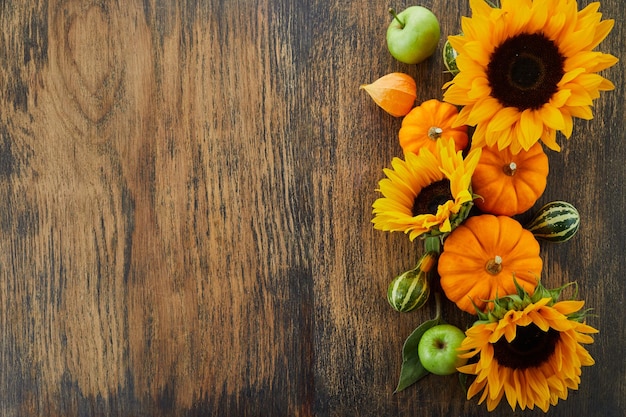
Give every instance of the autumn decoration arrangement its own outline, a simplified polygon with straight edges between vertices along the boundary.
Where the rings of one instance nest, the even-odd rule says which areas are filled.
[[[390,306],[403,314],[425,306],[430,297],[437,299],[434,318],[419,325],[404,343],[402,367],[396,392],[404,389],[430,373],[445,375],[458,372],[469,399],[476,397],[492,412],[504,399],[513,410],[538,407],[545,412],[580,386],[582,368],[595,364],[586,347],[598,330],[585,323],[588,313],[574,283],[552,290],[541,285],[543,264],[539,244],[562,243],[572,238],[579,228],[580,216],[573,204],[557,200],[535,209],[549,178],[549,153],[560,151],[559,140],[576,136],[575,119],[593,119],[592,102],[615,85],[598,73],[618,63],[616,56],[595,50],[613,28],[614,20],[603,20],[597,2],[580,9],[575,0],[503,0],[494,4],[484,0],[469,0],[472,17],[462,17],[458,35],[448,36],[443,49],[444,62],[451,79],[442,86],[443,98],[417,102],[416,82],[406,73],[390,73],[362,87],[384,111],[403,120],[397,136],[404,155],[393,158],[376,190],[382,195],[373,202],[373,226],[376,230],[405,233],[410,241],[420,243],[422,254],[414,269],[400,274],[390,282],[387,295]],[[386,39],[395,59],[412,64],[433,52],[439,41],[439,26],[433,13],[417,5],[393,16]],[[439,304],[446,299],[475,319],[463,330],[444,322]],[[523,225],[518,219],[523,213],[533,213],[532,221]],[[565,288],[574,293],[572,298],[561,300]]]

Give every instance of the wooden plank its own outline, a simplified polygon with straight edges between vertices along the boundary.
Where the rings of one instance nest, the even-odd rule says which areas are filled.
[[[385,5],[372,6],[370,2],[216,1],[131,0],[122,2],[40,0],[25,3],[0,1],[0,302],[0,414],[4,416],[168,416],[172,415],[271,416],[485,415],[485,408],[467,400],[455,378],[429,377],[402,393],[393,394],[400,368],[400,350],[405,337],[434,311],[433,307],[400,316],[389,308],[384,296],[389,279],[412,265],[421,251],[403,235],[378,232],[371,227],[371,206],[382,171],[401,152],[396,137],[400,122],[379,110],[358,86],[394,70],[406,71],[419,80],[418,99],[441,98],[441,85],[449,79],[438,55],[418,66],[401,65],[389,57],[384,40],[389,17]],[[577,205],[584,222],[576,239],[566,245],[543,247],[547,284],[556,285],[573,280],[597,315],[589,322],[602,330],[590,350],[598,363],[583,372],[581,389],[553,410],[550,415],[619,416],[624,407],[626,366],[623,359],[624,321],[623,317],[624,177],[624,66],[619,64],[604,73],[618,87],[595,101],[593,121],[576,120],[574,136],[559,154],[552,153],[549,187],[540,202],[563,198]],[[436,0],[422,2],[440,16],[443,34],[458,33],[461,16],[470,13],[467,2]],[[624,48],[624,2],[603,1],[600,12],[619,21],[600,49],[618,55]],[[471,318],[446,304],[443,311],[448,321],[465,327]]]

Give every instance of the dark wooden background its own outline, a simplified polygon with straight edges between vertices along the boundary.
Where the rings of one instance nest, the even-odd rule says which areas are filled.
[[[0,416],[486,416],[486,408],[466,399],[455,377],[429,377],[403,392],[393,395],[400,369],[402,343],[415,326],[434,315],[433,305],[404,316],[391,310],[384,295],[391,277],[413,265],[421,250],[404,236],[372,230],[371,207],[382,171],[400,151],[396,135],[401,122],[378,109],[359,86],[397,69],[417,77],[419,99],[440,98],[445,80],[440,52],[418,67],[399,64],[388,54],[385,42],[389,3],[368,1],[226,0],[0,1]],[[581,387],[548,413],[552,416],[623,416],[626,405],[625,314],[625,115],[624,64],[620,63],[603,73],[618,86],[595,102],[594,121],[576,120],[574,136],[552,160],[548,189],[539,203],[561,198],[576,204],[584,221],[576,238],[565,245],[542,247],[547,286],[577,280],[581,295],[598,315],[588,322],[601,330],[590,350],[598,364],[583,370]],[[458,33],[461,15],[469,15],[468,1],[424,0],[440,19],[443,35]],[[606,0],[600,10],[618,22],[600,49],[619,56],[626,48],[624,26],[625,2]],[[447,320],[464,328],[473,319],[446,304],[443,311]],[[503,404],[495,415],[544,415],[541,411],[513,413]],[[410,2],[392,4],[403,10]]]

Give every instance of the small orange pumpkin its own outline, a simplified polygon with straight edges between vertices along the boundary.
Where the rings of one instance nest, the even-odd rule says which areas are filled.
[[[393,72],[381,77],[372,83],[360,85],[360,88],[365,90],[369,94],[376,104],[392,116],[397,117],[405,116],[414,107],[417,94],[416,82],[412,77],[405,73]]]
[[[546,187],[549,169],[548,158],[539,142],[526,151],[523,150],[516,154],[512,153],[509,148],[498,150],[497,146],[483,148],[480,160],[472,177],[472,188],[474,193],[481,197],[474,202],[483,212],[492,214],[511,216],[522,213],[531,208],[543,193]]]
[[[404,118],[399,133],[399,141],[404,152],[418,153],[421,148],[425,147],[429,149],[432,153],[436,153],[436,140],[441,137],[446,139],[453,138],[455,142],[457,151],[464,150],[468,143],[467,125],[452,127],[458,115],[458,110],[454,105],[434,99],[431,99],[412,109]]]
[[[533,293],[541,273],[543,264],[539,255],[540,247],[532,233],[522,227],[520,223],[510,217],[485,214],[471,217],[453,231],[446,239],[438,263],[438,272],[440,276],[440,283],[445,295],[461,309],[469,313],[476,314],[476,307],[483,311],[496,296],[515,294],[516,290],[513,277],[529,294]]]

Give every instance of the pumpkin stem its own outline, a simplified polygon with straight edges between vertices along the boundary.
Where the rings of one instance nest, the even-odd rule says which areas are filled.
[[[434,127],[430,127],[428,131],[428,137],[433,140],[437,140],[438,139],[442,136],[443,131],[444,130],[439,127],[433,126]]]
[[[487,263],[485,267],[486,271],[493,275],[496,275],[501,272],[502,268],[503,268],[502,261],[503,261],[501,257],[497,255],[493,258],[495,259],[490,259]]]
[[[517,168],[517,166],[515,162],[510,162],[510,164],[506,165],[503,167],[503,171],[506,175],[511,176],[515,175]]]
[[[403,29],[405,27],[405,23],[401,21],[396,13],[395,9],[391,8],[388,9],[389,13],[395,18],[393,19],[397,20],[400,24]]]

